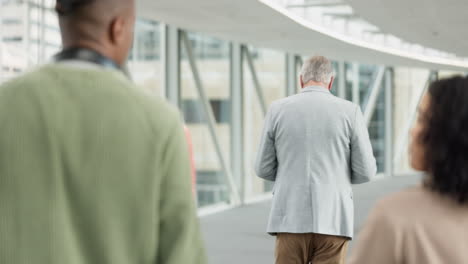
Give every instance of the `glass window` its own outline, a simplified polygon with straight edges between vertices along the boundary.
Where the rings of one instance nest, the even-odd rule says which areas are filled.
[[[369,134],[377,164],[378,172],[381,173],[385,171],[385,89],[383,88],[384,80],[381,83],[382,88],[379,93],[373,114],[368,128],[369,130]],[[372,87],[374,84],[379,68],[374,65],[370,65],[360,64],[359,71],[361,107],[365,113],[371,93]]]
[[[339,62],[336,61],[332,61],[332,64],[335,75],[334,73],[335,78],[334,81],[333,86],[330,92],[334,95],[337,96],[338,96],[339,85],[340,79],[339,66]]]
[[[264,116],[249,67],[245,61],[244,64],[244,128],[245,170],[247,174],[246,187],[246,194],[248,198],[254,197],[272,190],[273,182],[265,181],[257,177],[253,169],[253,164],[257,153],[264,121]],[[274,101],[286,97],[285,78],[285,73],[286,65],[285,54],[277,51],[265,49],[250,48],[250,53],[253,60],[257,76],[264,95],[267,108]]]
[[[352,101],[354,100],[353,95],[353,88],[354,78],[358,78],[360,76],[355,76],[353,66],[353,65],[354,64],[345,62],[345,75],[346,95],[346,99],[350,101]]]
[[[438,77],[439,79],[448,78],[459,75],[464,76],[466,75],[466,73],[457,71],[439,71],[438,73]]]
[[[187,126],[191,134],[193,146],[197,180],[197,189],[198,203],[200,207],[230,201],[230,195],[228,182],[212,138],[207,121],[207,117],[203,111],[202,102],[198,92],[184,45],[182,45],[181,77],[182,87],[181,95],[182,109]],[[221,148],[222,155],[228,168],[230,168],[230,151],[231,125],[230,118],[231,114],[230,99],[230,79],[229,75],[230,69],[230,54],[229,43],[221,40],[204,35],[192,33],[188,33],[188,37],[191,44],[203,87],[215,118],[214,129]]]
[[[161,27],[158,22],[144,19],[137,19],[135,28],[133,48],[130,53],[128,63],[128,69],[134,82],[145,89],[161,96],[164,96],[163,80],[161,56]]]
[[[408,146],[410,138],[408,129],[413,125],[417,117],[415,112],[421,95],[427,84],[430,73],[430,71],[425,69],[402,67],[394,67],[394,95],[393,118],[393,134],[395,165],[394,169],[396,174],[405,174],[413,172],[409,165],[409,159]]]
[[[203,110],[201,104],[199,100],[187,99],[182,100],[182,106],[183,114],[185,118],[185,122],[188,124],[198,124],[206,122],[205,116],[201,114]],[[231,102],[226,99],[214,99],[210,100],[210,104],[213,110],[214,117],[217,124],[229,124],[231,119]]]

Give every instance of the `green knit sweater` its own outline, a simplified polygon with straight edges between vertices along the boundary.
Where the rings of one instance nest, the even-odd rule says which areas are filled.
[[[191,191],[188,152],[178,111],[162,100],[146,95],[118,72],[97,68],[85,69],[53,63],[0,86],[0,264],[139,264],[147,263],[176,264],[191,264],[206,263]]]

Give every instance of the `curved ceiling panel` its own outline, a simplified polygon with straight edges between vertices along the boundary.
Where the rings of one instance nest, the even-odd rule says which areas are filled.
[[[459,56],[468,56],[468,42],[464,39],[468,34],[468,1],[464,0],[390,0],[347,0],[356,13],[371,23],[379,27],[383,32],[390,33],[405,40],[426,46],[454,53]]]
[[[394,49],[380,47],[361,41],[357,41],[343,35],[334,34],[292,14],[285,9],[266,0],[199,0],[195,1],[177,0],[142,0],[138,2],[140,15],[149,18],[190,30],[197,31],[228,40],[251,44],[260,47],[271,48],[293,53],[308,55],[321,54],[337,60],[344,60],[375,64],[396,65],[427,68],[465,71],[468,67],[468,62],[445,59],[412,54]]]

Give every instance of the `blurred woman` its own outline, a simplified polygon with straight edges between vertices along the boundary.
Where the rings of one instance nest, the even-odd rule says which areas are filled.
[[[456,77],[437,81],[430,85],[428,94],[424,97],[419,108],[419,117],[411,133],[412,140],[410,148],[411,166],[415,169],[426,173],[425,179],[420,185],[389,196],[377,203],[359,236],[350,260],[351,264],[388,264],[392,263],[417,264],[457,264],[468,263],[468,78]]]

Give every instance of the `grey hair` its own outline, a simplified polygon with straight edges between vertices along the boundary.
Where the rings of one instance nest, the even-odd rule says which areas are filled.
[[[315,56],[306,60],[302,67],[301,74],[304,84],[305,84],[311,81],[323,83],[328,84],[333,76],[334,76],[334,72],[332,64],[330,60],[325,57],[321,56]]]

